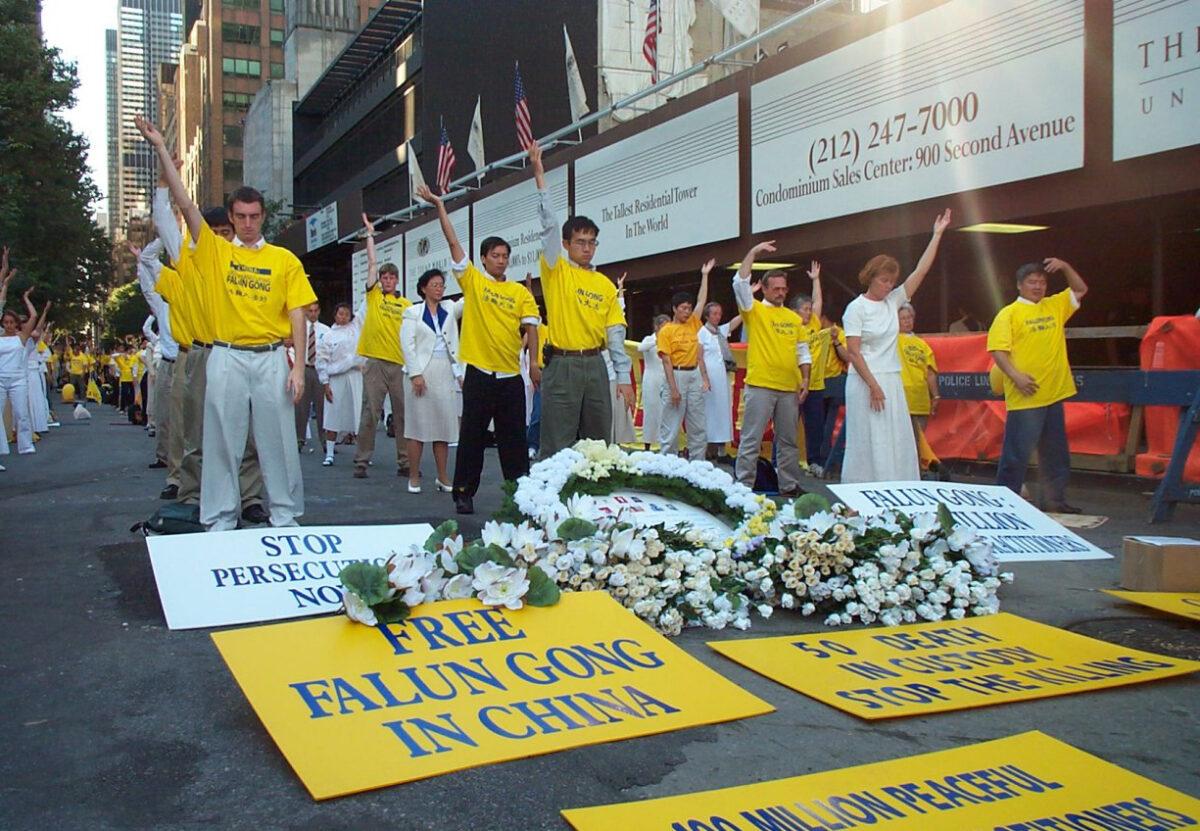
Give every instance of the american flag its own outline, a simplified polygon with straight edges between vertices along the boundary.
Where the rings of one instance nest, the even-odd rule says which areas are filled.
[[[516,66],[515,89],[515,115],[516,129],[519,143],[522,150],[526,150],[533,141],[530,112],[527,102],[518,62]]]
[[[651,84],[658,83],[657,50],[657,38],[662,29],[658,6],[658,0],[650,0],[643,45],[643,54],[651,68]]]
[[[446,194],[449,189],[452,169],[455,163],[455,155],[443,122],[441,128],[436,179],[437,186],[442,194]]]

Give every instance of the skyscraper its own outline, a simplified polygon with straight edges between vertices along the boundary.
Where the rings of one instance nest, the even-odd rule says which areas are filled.
[[[117,35],[116,124],[112,115],[112,101],[110,97],[110,130],[115,130],[119,201],[110,220],[117,229],[123,228],[131,218],[148,214],[156,175],[153,154],[133,123],[134,116],[144,114],[155,119],[159,110],[157,98],[158,66],[163,63],[177,63],[183,32],[182,0],[120,0]],[[110,149],[114,141],[110,134]]]
[[[115,239],[120,215],[120,179],[118,81],[118,37],[116,29],[107,29],[105,33],[106,61],[107,119],[107,195],[108,203],[105,226],[110,239]]]

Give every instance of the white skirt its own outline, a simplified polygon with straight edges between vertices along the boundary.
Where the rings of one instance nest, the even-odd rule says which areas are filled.
[[[42,370],[27,370],[29,406],[32,430],[38,433],[44,433],[48,431],[49,411],[46,386],[46,376]]]
[[[453,443],[459,441],[459,418],[461,411],[460,391],[450,358],[444,353],[434,353],[422,374],[426,384],[426,392],[420,396],[414,395],[410,380],[406,377],[405,381],[404,416],[404,438],[425,442],[442,442]]]
[[[362,410],[362,396],[363,383],[362,372],[356,369],[347,372],[331,376],[329,383],[333,397],[333,402],[325,401],[322,428],[327,431],[338,433],[357,433]]]
[[[663,408],[662,391],[665,385],[665,378],[661,369],[659,372],[643,371],[642,395],[643,423],[642,428],[643,444],[657,444],[660,431],[661,417]],[[620,399],[614,399],[614,404]]]
[[[726,444],[733,441],[732,405],[730,376],[727,372],[723,358],[714,359],[706,357],[705,365],[709,378],[711,388],[705,399],[706,434],[708,443]]]
[[[846,447],[841,482],[846,483],[896,481],[915,481],[920,479],[919,460],[900,372],[875,373],[875,379],[886,396],[882,413],[871,410],[869,388],[857,373],[849,373],[846,380],[846,402],[845,417]]]

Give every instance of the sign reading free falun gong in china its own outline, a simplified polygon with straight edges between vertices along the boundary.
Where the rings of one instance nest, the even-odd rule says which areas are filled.
[[[475,600],[447,601],[421,606],[402,624],[367,627],[338,617],[221,632],[211,636],[264,725],[314,798],[324,799],[486,764],[576,747],[768,713],[774,708],[718,675],[662,637],[604,592],[565,593],[557,606],[512,611],[484,606]]]
[[[794,690],[864,719],[879,719],[918,715],[1054,696],[1156,680],[1200,670],[1200,663],[1129,649],[1005,613],[966,620],[928,623],[836,633],[709,642],[709,646],[727,657]]]
[[[928,754],[763,783],[631,803],[563,811],[563,815],[577,831],[609,831],[621,828],[657,831],[829,831],[870,826],[888,831],[960,831],[977,828],[998,831],[1036,831],[1046,829],[1174,829],[1200,824],[1200,801],[1084,752],[1038,731]]]

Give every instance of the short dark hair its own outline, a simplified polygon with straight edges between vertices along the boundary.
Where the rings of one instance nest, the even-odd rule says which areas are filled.
[[[497,236],[489,236],[482,241],[479,249],[480,257],[487,257],[497,246],[504,246],[511,255],[511,245],[505,240]]]
[[[585,232],[589,231],[597,235],[599,234],[599,228],[592,220],[585,216],[579,215],[568,218],[562,227],[562,239],[569,242],[575,232]]]
[[[335,307],[335,314],[343,308],[347,309],[353,318],[353,309],[350,303],[344,302],[339,302]]]
[[[419,278],[417,282],[417,292],[419,296],[423,298],[425,289],[430,281],[436,277],[441,277],[445,283],[445,276],[443,271],[435,267],[424,272]]]
[[[265,198],[262,193],[253,187],[243,185],[235,189],[228,198],[226,208],[231,211],[234,202],[251,203],[258,202],[264,213],[266,212]]]
[[[686,303],[694,305],[695,301],[693,294],[683,291],[673,293],[671,300],[671,308],[673,310],[680,305]]]
[[[220,207],[211,207],[203,211],[202,216],[204,220],[210,228],[232,225],[227,208]]]
[[[385,262],[379,266],[378,271],[381,277],[384,274],[393,274],[399,277],[399,271],[398,266],[391,262]]]
[[[1039,273],[1046,276],[1046,272],[1044,264],[1039,262],[1031,262],[1023,265],[1017,269],[1016,276],[1016,282],[1019,287],[1029,276]]]

